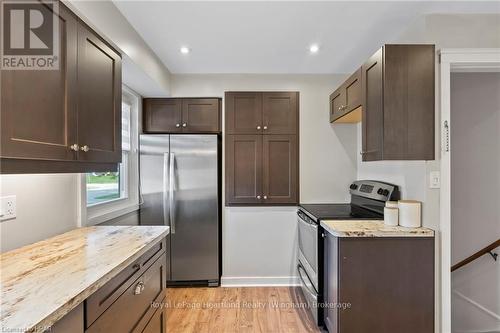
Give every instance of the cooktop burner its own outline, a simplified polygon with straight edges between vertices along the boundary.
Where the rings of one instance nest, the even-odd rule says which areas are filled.
[[[348,204],[301,204],[300,206],[303,211],[311,218],[317,221],[319,220],[338,219],[336,220],[347,219],[379,219],[383,218],[383,215],[362,208],[354,205]]]

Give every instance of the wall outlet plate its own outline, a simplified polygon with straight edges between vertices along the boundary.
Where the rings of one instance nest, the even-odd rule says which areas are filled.
[[[8,196],[0,197],[0,221],[2,221],[16,218],[16,197],[17,196],[13,195],[12,196]]]
[[[430,173],[429,184],[429,188],[434,189],[439,189],[441,184],[440,183],[440,171],[433,171],[431,172]]]

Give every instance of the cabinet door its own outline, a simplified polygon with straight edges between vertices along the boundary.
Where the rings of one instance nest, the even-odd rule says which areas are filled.
[[[384,111],[383,106],[383,50],[381,47],[362,67],[363,106],[362,125],[362,161],[380,160],[383,156]]]
[[[79,160],[100,162],[121,162],[121,59],[119,54],[110,47],[106,43],[84,24],[80,22],[78,32],[78,89],[79,93],[78,106],[78,142],[81,148],[79,155]]]
[[[342,93],[343,91],[342,87],[340,87],[330,95],[330,122],[332,122],[341,117],[343,113],[343,107],[345,103],[345,95]]]
[[[227,134],[257,134],[262,133],[262,93],[254,92],[226,92],[225,95],[226,130]]]
[[[324,254],[324,298],[327,304],[331,305],[338,304],[338,238],[333,236],[325,231]],[[324,308],[324,321],[329,333],[338,333],[338,314],[336,306],[329,306]]]
[[[349,77],[349,79],[343,84],[343,88],[345,97],[345,113],[350,112],[362,105],[361,73],[361,68]]]
[[[181,127],[182,119],[182,99],[167,99],[159,98],[157,99],[144,99],[143,130],[146,133],[178,133],[182,131]]]
[[[263,135],[263,195],[264,203],[275,204],[298,204],[298,156],[297,135]]]
[[[226,138],[226,204],[253,204],[262,202],[262,135],[228,135]]]
[[[182,99],[182,122],[183,132],[200,133],[218,133],[220,130],[220,116],[219,99],[214,98],[210,99]]]
[[[60,9],[58,17],[59,22],[60,54],[60,65],[58,70],[1,70],[1,157],[67,161],[75,159],[78,154],[69,148],[77,142],[76,133],[76,125],[77,59],[77,18],[67,8],[60,4]],[[42,8],[49,10],[47,6]]]
[[[298,130],[298,92],[264,92],[262,97],[263,101],[263,124],[262,128],[264,134],[297,134]]]
[[[142,333],[166,333],[167,331],[167,319],[166,312],[167,314],[166,308],[159,308],[147,324]],[[165,299],[162,303],[166,303]]]

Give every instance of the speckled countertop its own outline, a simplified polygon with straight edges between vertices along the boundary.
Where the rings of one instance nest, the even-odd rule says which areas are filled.
[[[418,228],[410,228],[398,226],[386,226],[383,221],[375,220],[326,220],[321,222],[321,226],[331,234],[338,237],[434,237],[434,230],[422,227]]]
[[[76,229],[49,239],[7,252],[0,255],[0,291],[1,295],[0,308],[0,331],[10,331],[14,332],[33,331],[41,332],[45,328],[52,325],[116,275],[123,269],[151,248],[168,234],[170,227],[162,226],[97,226]]]

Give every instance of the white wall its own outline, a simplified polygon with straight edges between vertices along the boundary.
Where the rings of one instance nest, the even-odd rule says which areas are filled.
[[[453,73],[451,77],[451,136],[453,140],[451,147],[451,175],[452,193],[451,198],[452,264],[455,264],[496,240],[500,237],[500,195],[498,191],[500,187],[500,73]],[[488,331],[500,330],[500,263],[494,261],[489,254],[452,273],[452,332]],[[474,301],[493,313],[498,314],[496,318],[480,307],[474,306],[469,300]]]
[[[328,96],[346,77],[345,75],[283,75],[212,74],[208,75],[172,75],[172,96],[208,96],[223,97],[225,91],[300,91],[300,201],[304,203],[309,202],[345,202],[349,200],[347,188],[351,181],[356,178],[356,125],[329,125],[328,111],[329,107]],[[225,207],[223,219],[223,268],[224,282],[228,284],[253,283],[286,283],[295,272],[296,211],[295,207],[271,207],[267,208],[253,207]]]
[[[123,53],[123,82],[128,86],[143,96],[168,96],[170,89],[170,72],[159,58],[146,43],[118,9],[111,1],[66,0],[64,3],[87,23],[119,48]]]
[[[0,253],[38,241],[67,231],[77,227],[77,176],[73,174],[42,174],[38,175],[0,175],[0,196],[17,195],[17,218],[0,222]]]

